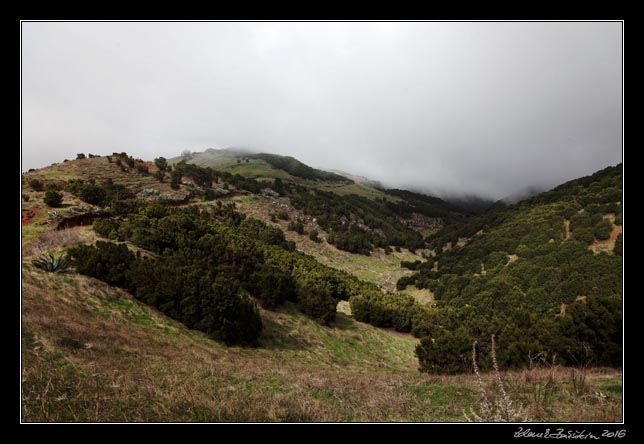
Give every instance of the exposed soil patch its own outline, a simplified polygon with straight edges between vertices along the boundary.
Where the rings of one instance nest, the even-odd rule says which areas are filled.
[[[31,220],[37,215],[40,210],[40,208],[34,208],[30,210],[22,213],[22,224],[27,224],[31,223]]]
[[[565,235],[564,240],[568,240],[569,239],[571,235],[570,226],[571,221],[569,220],[564,218]]]

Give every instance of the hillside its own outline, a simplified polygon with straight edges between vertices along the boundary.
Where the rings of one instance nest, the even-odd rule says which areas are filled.
[[[618,165],[567,183],[514,205],[449,225],[428,239],[437,254],[430,261],[408,265],[419,271],[398,281],[399,289],[411,285],[432,290],[438,307],[434,327],[417,352],[424,368],[456,371],[463,366],[461,358],[469,353],[469,345],[475,340],[488,345],[491,334],[496,334],[505,351],[498,357],[505,366],[524,366],[539,352],[568,365],[622,365],[622,166]],[[442,353],[449,348],[449,355]]]
[[[24,261],[23,266],[23,316],[22,335],[23,393],[22,416],[24,421],[102,422],[231,421],[464,421],[463,412],[477,406],[477,383],[471,376],[431,376],[417,373],[413,338],[362,324],[342,315],[336,327],[323,327],[301,315],[289,306],[278,312],[261,310],[266,328],[257,348],[227,347],[201,333],[191,330],[136,301],[127,293],[98,281],[75,274],[46,274]],[[612,370],[594,370],[577,375],[583,386],[573,385],[574,380],[563,370],[543,370],[505,374],[512,383],[512,395],[524,403],[531,418],[549,421],[617,421],[621,416],[621,375]],[[539,402],[531,401],[545,381],[551,381]],[[491,388],[495,384],[491,376],[484,379]],[[574,390],[579,390],[579,396],[567,395]]]
[[[614,201],[622,177],[615,167],[504,209],[471,218],[437,199],[402,190],[376,190],[390,199],[325,191],[321,188],[338,186],[332,181],[262,181],[180,161],[167,168],[163,161],[147,162],[116,154],[69,161],[23,175],[23,418],[30,421],[463,421],[467,412],[480,411],[478,381],[470,373],[472,341],[479,340],[480,365],[490,369],[489,335],[496,334],[501,366],[518,370],[503,372],[510,393],[528,419],[548,421],[617,421],[621,416],[621,372],[588,366],[615,366],[616,328],[622,316],[615,303],[622,300],[615,276],[621,236],[621,201]],[[563,286],[536,292],[552,273],[562,250],[573,268],[561,270],[577,272],[590,290],[557,306]],[[52,262],[64,251],[73,262],[63,273],[47,273],[33,264],[45,252],[54,254]],[[572,360],[560,350],[588,350],[588,345],[604,347]],[[485,388],[494,394],[495,374],[483,374]],[[580,370],[560,370],[559,363],[582,366]],[[583,337],[588,328],[605,336]],[[491,262],[500,258],[502,250],[508,264]],[[61,199],[54,204],[48,199],[57,194]],[[548,347],[565,361],[555,360]],[[509,240],[522,242],[513,248]]]
[[[202,167],[208,167],[233,174],[239,174],[258,179],[272,179],[278,177],[292,181],[301,182],[305,180],[352,183],[352,180],[337,174],[313,168],[292,157],[266,153],[257,153],[242,149],[230,148],[226,149],[209,149],[203,152],[189,153],[170,159],[170,163],[177,163],[183,160]]]

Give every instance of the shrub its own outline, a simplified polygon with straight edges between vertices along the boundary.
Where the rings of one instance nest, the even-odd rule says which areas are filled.
[[[573,234],[574,238],[588,245],[592,243],[594,240],[594,235],[592,230],[588,228],[578,228],[573,231]]]
[[[82,200],[90,204],[102,206],[106,204],[107,195],[106,191],[102,187],[95,185],[90,184],[86,184],[80,189],[80,193],[78,195]]]
[[[312,241],[317,242],[321,242],[321,240],[318,236],[318,231],[316,230],[310,230],[309,233],[309,237]]]
[[[595,237],[600,240],[604,240],[609,239],[612,231],[612,225],[610,221],[604,219],[595,226],[593,232]]]
[[[305,234],[304,233],[304,227],[303,223],[298,220],[299,221],[292,221],[288,224],[288,228],[286,228],[290,231],[293,231],[301,235]]]
[[[337,309],[337,301],[333,298],[331,290],[327,282],[318,279],[304,278],[298,282],[298,305],[301,311],[322,324],[329,325],[335,320]]]
[[[116,220],[108,218],[99,218],[94,221],[93,226],[94,231],[98,234],[104,237],[114,240],[118,239],[118,232],[120,225]]]
[[[140,174],[145,175],[149,175],[149,167],[143,164],[137,164],[136,167],[137,170]]]
[[[177,190],[180,188],[181,181],[182,177],[182,172],[178,171],[175,169],[171,174],[171,183],[170,185],[172,189]]]
[[[290,219],[288,213],[285,209],[280,209],[276,214],[276,216],[277,218],[282,220],[287,221]]]
[[[44,187],[43,183],[40,180],[36,179],[31,179],[29,182],[30,187],[35,191],[39,191],[37,192],[43,191]]]
[[[61,187],[56,183],[52,182],[48,182],[44,187],[44,190],[47,191],[61,191]]]
[[[76,161],[77,160],[85,159],[86,158],[85,154],[81,153],[78,153],[76,157]]]
[[[61,193],[56,191],[50,190],[45,193],[44,200],[45,204],[53,208],[61,207],[62,203],[63,197]]]
[[[285,300],[295,301],[297,296],[294,289],[295,285],[291,275],[274,266],[265,265],[250,275],[246,288],[254,295],[259,298],[263,306],[267,308],[273,308],[282,305]]]
[[[80,245],[70,248],[68,252],[72,258],[78,272],[104,281],[109,284],[128,289],[130,288],[130,282],[127,273],[131,265],[134,260],[134,256],[124,244],[116,244],[109,242],[97,241],[95,246]]]
[[[155,166],[157,167],[160,172],[165,172],[167,169],[168,165],[167,161],[164,157],[161,157],[154,159]]]
[[[613,250],[615,255],[622,256],[622,234],[619,234],[616,239],[615,242],[614,248]]]
[[[26,202],[28,202],[30,200],[30,196],[28,194],[24,194],[23,192],[22,197],[22,199]]]

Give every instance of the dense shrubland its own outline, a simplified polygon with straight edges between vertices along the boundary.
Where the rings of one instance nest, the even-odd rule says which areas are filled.
[[[417,348],[421,369],[428,371],[461,372],[471,364],[470,351],[472,342],[477,340],[483,349],[492,333],[498,337],[498,360],[506,367],[521,367],[539,353],[545,353],[565,364],[621,365],[622,236],[615,241],[614,254],[595,254],[588,248],[591,244],[608,239],[613,229],[610,217],[621,224],[621,165],[599,171],[591,176],[572,181],[513,206],[469,219],[446,227],[428,240],[438,254],[425,263],[409,265],[419,271],[398,281],[398,289],[411,284],[434,291],[437,307],[430,317],[428,335]],[[455,245],[462,236],[470,239],[463,247]]]
[[[166,314],[227,343],[254,343],[261,331],[261,322],[254,300],[267,308],[275,308],[287,301],[293,301],[303,313],[327,325],[334,323],[338,300],[362,301],[358,313],[365,313],[369,310],[361,299],[362,295],[370,294],[370,303],[376,306],[396,296],[383,294],[375,285],[362,282],[346,273],[326,267],[305,254],[295,251],[293,242],[286,241],[282,231],[235,211],[233,204],[224,205],[220,202],[210,207],[196,207],[174,208],[158,202],[139,205],[124,216],[95,220],[94,228],[97,233],[112,240],[126,241],[150,253],[134,255],[125,245],[98,241],[95,246],[78,246],[69,250],[80,272],[128,290],[141,301],[154,306]],[[393,306],[386,322],[374,315],[359,315],[361,320],[397,328],[402,331],[410,331],[426,311],[411,300],[403,309]]]

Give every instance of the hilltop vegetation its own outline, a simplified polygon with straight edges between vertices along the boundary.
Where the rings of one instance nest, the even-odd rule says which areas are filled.
[[[491,334],[496,334],[500,345],[499,360],[505,367],[523,367],[537,354],[546,354],[559,362],[570,365],[621,365],[622,281],[621,236],[615,247],[600,252],[593,247],[621,233],[621,164],[563,185],[512,206],[447,226],[428,241],[438,254],[427,262],[411,264],[419,272],[399,279],[399,289],[411,284],[433,291],[438,309],[431,315],[429,337],[423,338],[417,352],[422,368],[427,371],[461,371],[468,366],[469,351],[473,340],[488,346]]]
[[[341,175],[313,168],[292,157],[266,153],[254,153],[247,150],[230,148],[221,150],[209,149],[201,153],[186,152],[179,157],[170,160],[174,163],[182,161],[202,167],[209,168],[234,174],[240,174],[257,179],[272,179],[277,177],[293,181],[301,182],[305,180],[335,182],[353,183],[353,181]]]

